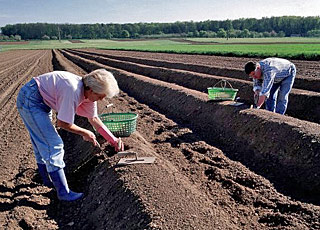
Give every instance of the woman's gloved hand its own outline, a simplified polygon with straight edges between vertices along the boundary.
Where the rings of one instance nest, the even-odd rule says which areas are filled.
[[[116,152],[123,151],[124,149],[124,145],[121,139],[122,138],[116,138],[105,125],[102,125],[98,130],[99,133],[114,147]]]
[[[118,138],[116,143],[114,147],[115,147],[115,151],[118,152],[124,151],[124,144],[122,140],[120,139],[122,138]]]

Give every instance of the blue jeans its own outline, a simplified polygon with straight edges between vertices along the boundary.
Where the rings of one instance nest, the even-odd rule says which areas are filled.
[[[296,74],[296,69],[294,65],[292,64],[289,76],[285,78],[281,81],[282,82],[274,83],[270,91],[270,95],[266,101],[266,108],[268,111],[275,112],[281,114],[285,114],[287,107],[289,94],[292,88]]]
[[[65,167],[65,164],[63,160],[64,152],[63,146],[63,142],[52,123],[52,112],[50,107],[45,104],[41,95],[40,94],[36,81],[33,79],[23,86],[20,91],[17,98],[17,107],[21,117],[26,127],[29,132],[35,156],[37,163],[41,164],[45,164],[48,172],[53,172]]]

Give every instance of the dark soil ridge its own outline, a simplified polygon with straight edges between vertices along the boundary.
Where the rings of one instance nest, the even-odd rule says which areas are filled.
[[[166,187],[161,191],[161,184],[171,178],[172,171],[175,167],[171,165],[178,156],[174,155],[174,158],[170,160],[169,152],[164,151],[151,153],[166,166],[164,170],[158,166],[154,170],[148,166],[144,167],[140,166],[136,167],[114,168],[115,158],[100,158],[100,163],[90,171],[86,186],[90,188],[82,206],[86,208],[78,212],[77,216],[87,217],[78,220],[72,229],[102,228],[115,229],[226,229],[269,229],[276,226],[285,229],[298,229],[317,228],[317,218],[319,211],[312,206],[293,202],[280,195],[274,190],[269,182],[262,178],[253,174],[241,165],[226,158],[221,151],[217,151],[206,145],[193,146],[191,150],[187,144],[182,144],[185,156],[179,157],[188,159],[190,165],[178,161],[180,170],[184,168],[191,170],[188,179],[180,175],[174,170],[174,180],[171,184],[175,187]],[[209,187],[212,192],[210,199],[200,205],[201,209],[197,210],[193,202],[200,203],[199,196],[190,190],[190,185],[182,187],[191,177],[196,181],[207,181],[201,176],[196,179],[197,170],[203,170],[210,181],[205,182],[204,192]],[[125,142],[130,143],[129,149],[135,146],[148,146],[144,149],[150,149],[150,144],[143,139],[139,133],[135,133]],[[141,129],[145,132],[156,130],[160,139],[167,136],[168,128],[177,126],[166,119],[164,120],[167,127],[157,126],[161,129]],[[225,204],[217,202],[221,190],[227,191],[237,204],[229,210],[230,200],[220,200]],[[176,147],[181,143],[185,142],[184,133],[175,132],[175,138],[174,142]],[[147,197],[147,201],[156,200],[150,207],[148,201],[142,210],[147,210],[151,217],[147,215],[137,207]],[[161,200],[162,194],[170,192],[170,197],[179,197],[172,203],[168,200]],[[186,198],[183,192],[187,188],[187,205],[183,209],[179,208],[182,199]],[[137,192],[143,185],[148,193],[143,193],[136,197],[129,191]],[[79,140],[70,140],[70,136],[67,141],[78,146]],[[230,220],[235,216],[241,215],[238,223]],[[193,134],[189,133],[187,139],[193,143]],[[73,159],[78,158],[77,151],[73,150]],[[127,202],[127,210],[123,208],[122,202]],[[140,108],[143,114],[148,114],[145,108]],[[245,207],[250,207],[254,212],[247,212]],[[134,105],[138,102],[128,100],[130,105]],[[101,185],[101,181],[108,181],[108,184]],[[201,218],[203,212],[207,213],[204,219]],[[146,183],[148,176],[153,179]],[[162,142],[158,142],[156,146],[160,146]],[[148,123],[145,119],[142,124]],[[133,221],[130,226],[128,221]],[[188,203],[191,195],[191,203]],[[105,216],[101,216],[103,210]],[[99,220],[105,220],[103,224]],[[125,101],[120,101],[120,105]],[[163,172],[163,176],[158,176]],[[141,179],[136,181],[136,177]],[[99,216],[98,221],[95,216]],[[228,175],[224,174],[229,171]]]
[[[222,146],[230,157],[241,162],[272,181],[279,189],[292,196],[304,199],[316,198],[320,188],[318,181],[320,142],[319,125],[272,113],[262,110],[255,110],[243,108],[237,108],[220,103],[208,103],[206,94],[191,90],[172,84],[119,70],[64,52],[67,58],[88,71],[98,68],[106,68],[113,72],[120,83],[120,87],[138,100],[160,110],[164,114],[187,124],[200,134],[209,143]],[[270,139],[266,143],[266,136]]]
[[[53,49],[52,52],[52,64],[55,70],[61,70],[71,72],[80,75],[84,75],[88,73],[81,68],[70,61],[62,57],[64,56],[59,52],[57,50]]]
[[[79,219],[72,229],[102,228],[113,229],[174,229],[181,228],[186,229],[190,228],[207,229],[213,228],[218,229],[226,223],[233,228],[237,228],[237,225],[233,224],[227,214],[218,210],[214,210],[215,206],[204,194],[199,193],[196,189],[190,190],[193,186],[189,183],[187,177],[171,171],[174,167],[170,162],[164,159],[157,154],[146,140],[137,131],[124,141],[131,144],[125,147],[131,150],[139,152],[142,156],[156,156],[158,161],[165,162],[165,167],[158,164],[147,166],[133,166],[126,168],[119,168],[115,166],[118,159],[114,154],[113,150],[105,144],[102,145],[103,151],[99,151],[90,144],[82,141],[80,137],[61,130],[60,134],[65,141],[65,160],[68,167],[66,167],[67,172],[80,180],[85,180],[87,177],[85,188],[88,189],[86,196],[81,205],[87,208],[80,210],[76,215],[78,216],[87,217],[83,220]],[[55,50],[54,62],[56,69],[65,70],[69,69],[74,72],[67,61],[64,61]],[[77,123],[81,126],[92,130],[89,123],[84,119],[77,117]],[[157,205],[164,206],[162,209],[156,210],[145,199],[156,199]],[[61,221],[60,225],[66,226],[68,223],[63,221],[65,213],[68,214],[70,208],[64,207],[66,210],[59,214]],[[138,191],[137,186],[147,191],[147,194],[137,194]],[[92,154],[96,154],[96,157],[83,164]],[[104,223],[95,220],[97,215],[103,214],[105,216],[98,218]],[[169,198],[160,194],[171,193]],[[197,218],[192,217],[192,213],[196,214]],[[136,180],[139,177],[144,178]],[[100,139],[100,143],[104,141]],[[71,209],[75,209],[74,205]],[[99,207],[97,211],[95,207]],[[75,215],[73,211],[71,215]],[[163,184],[167,186],[160,186]]]
[[[112,59],[101,57],[97,55],[87,54],[77,51],[68,50],[72,53],[91,60],[94,60],[102,64],[121,69],[138,74],[154,78],[163,81],[174,83],[185,87],[203,92],[207,92],[207,86],[213,86],[223,79],[227,80],[234,88],[239,89],[237,96],[238,96],[248,104],[252,104],[252,82],[229,78],[223,77],[225,78],[210,75],[210,76],[193,72],[189,72],[181,70],[174,70],[161,67],[155,67]],[[313,122],[320,123],[320,93],[302,90],[293,89],[289,98],[290,102],[288,106],[287,114],[293,117]]]
[[[234,69],[243,70],[244,64],[249,61],[258,61],[262,59],[261,57],[256,58],[252,58],[228,56],[221,56],[198,54],[178,54],[172,53],[150,52],[142,51],[114,50],[98,49],[88,48],[86,49],[80,49],[92,52],[98,52],[103,54],[119,56],[128,57],[132,57],[142,59],[149,59],[159,61],[165,61],[177,63],[194,64],[198,65],[211,66],[228,69]],[[311,77],[319,78],[320,70],[320,63],[317,61],[295,60],[291,60],[296,66],[298,70],[298,76]]]
[[[69,50],[73,50],[88,54],[97,55],[108,58],[127,62],[131,62],[146,65],[160,67],[166,67],[164,68],[183,70],[200,73],[213,75],[226,77],[231,78],[241,79],[252,83],[248,78],[248,77],[244,72],[243,68],[239,69],[233,68],[223,68],[221,67],[202,64],[201,65],[189,63],[185,63],[176,61],[177,62],[172,62],[164,60],[159,61],[154,59],[147,58],[145,59],[133,57],[112,55],[110,54],[106,54],[103,50],[87,51],[80,49],[67,49]],[[320,79],[313,77],[302,76],[298,73],[296,79],[295,78],[294,88],[300,89],[317,92],[320,92]],[[244,61],[243,65],[246,63]]]

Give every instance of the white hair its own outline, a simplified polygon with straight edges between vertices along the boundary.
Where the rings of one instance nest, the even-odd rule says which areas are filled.
[[[85,88],[89,87],[94,92],[100,94],[106,94],[106,98],[111,98],[115,96],[119,93],[119,88],[117,82],[112,73],[104,69],[97,69],[88,74],[83,77],[83,81]]]

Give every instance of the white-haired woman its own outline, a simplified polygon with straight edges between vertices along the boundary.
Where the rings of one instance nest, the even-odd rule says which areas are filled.
[[[65,71],[55,71],[35,77],[21,88],[17,98],[17,108],[24,123],[29,132],[35,155],[39,171],[45,185],[56,188],[57,193],[59,200],[71,201],[79,199],[84,195],[81,193],[76,193],[70,190],[65,175],[64,170],[65,164],[63,158],[64,155],[63,142],[52,123],[52,109],[58,112],[57,119],[57,126],[71,132],[82,136],[84,140],[89,141],[96,145],[98,144],[94,133],[89,130],[80,127],[74,124],[74,118],[75,114],[88,118],[89,121],[102,136],[115,147],[116,151],[123,151],[123,144],[120,139],[116,138],[112,134],[100,120],[97,113],[97,101],[106,97],[111,98],[119,93],[119,90],[117,82],[111,73],[103,69],[98,69],[82,77]]]

